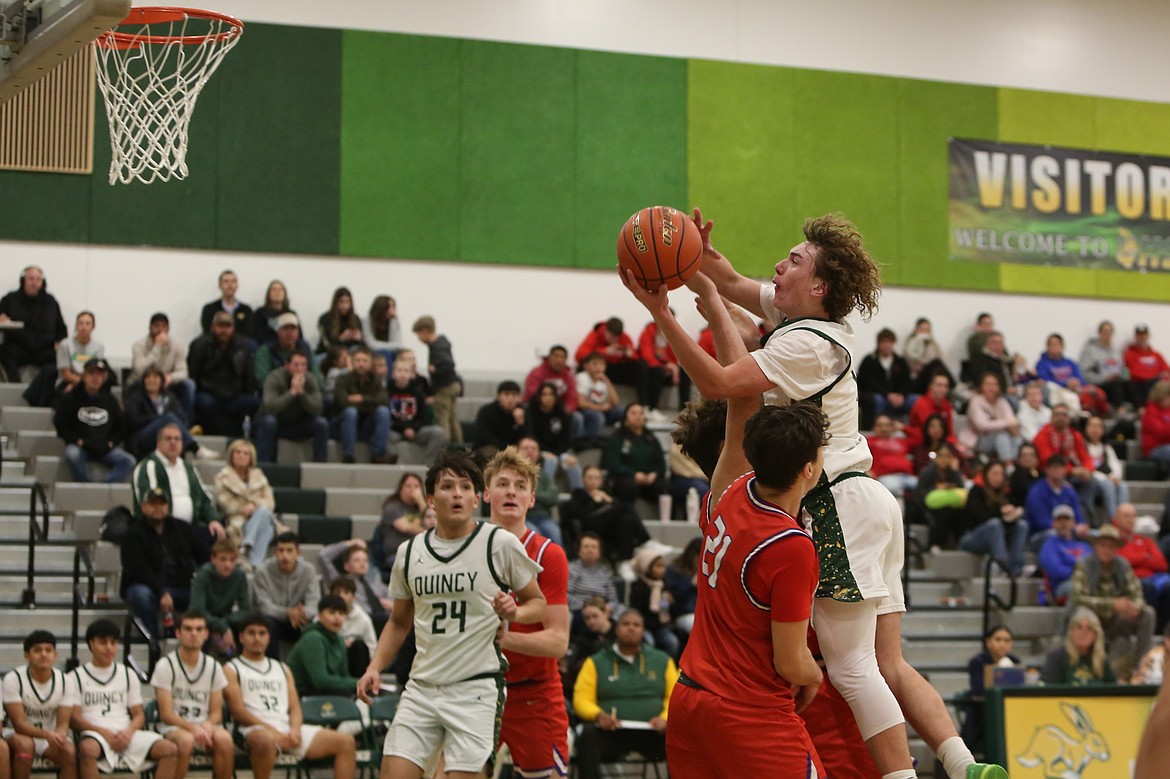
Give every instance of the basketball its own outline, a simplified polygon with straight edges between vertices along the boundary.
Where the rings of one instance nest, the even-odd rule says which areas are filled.
[[[617,241],[617,253],[620,273],[624,276],[627,269],[633,272],[635,282],[652,292],[664,284],[668,290],[678,288],[697,273],[703,249],[703,245],[699,230],[689,216],[676,209],[664,206],[645,207],[634,214],[623,225]]]

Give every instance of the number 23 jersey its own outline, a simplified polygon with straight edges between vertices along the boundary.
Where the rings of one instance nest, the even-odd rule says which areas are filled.
[[[716,502],[709,494],[700,521],[705,542],[701,552],[697,605],[693,630],[681,661],[682,671],[700,686],[720,697],[746,705],[795,710],[790,685],[774,670],[771,622],[796,622],[809,618],[818,575],[817,557],[810,536],[796,520],[780,508],[759,498],[753,472],[736,479]]]

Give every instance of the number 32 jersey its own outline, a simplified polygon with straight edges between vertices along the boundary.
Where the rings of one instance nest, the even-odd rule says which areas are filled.
[[[477,521],[470,535],[456,539],[440,539],[433,528],[400,545],[391,575],[390,594],[393,599],[413,599],[417,653],[410,674],[411,678],[427,684],[440,685],[503,674],[508,666],[494,639],[501,620],[491,605],[496,592],[514,592],[523,589],[541,570],[541,566],[531,560],[517,538],[509,532]]]
[[[759,497],[753,472],[735,480],[715,502],[709,494],[700,521],[704,542],[700,564],[699,589],[693,631],[681,660],[682,671],[701,687],[725,699],[747,705],[795,711],[790,684],[774,670],[771,622],[795,622],[809,618],[818,577],[818,561],[810,536],[795,518]]]

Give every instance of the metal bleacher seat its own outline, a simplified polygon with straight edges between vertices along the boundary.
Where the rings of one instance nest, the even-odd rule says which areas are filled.
[[[326,513],[326,491],[320,488],[278,487],[274,486],[273,491],[276,502],[276,511],[281,514],[288,513],[303,515],[320,515]]]
[[[350,488],[326,488],[325,514],[333,516],[351,516],[357,514],[380,514],[382,505],[386,497],[394,489],[394,484],[389,484],[376,489]]]
[[[347,488],[380,489],[388,496],[393,491],[404,473],[425,474],[426,467],[421,465],[382,465],[326,463],[304,463],[302,467],[301,486],[307,488]]]

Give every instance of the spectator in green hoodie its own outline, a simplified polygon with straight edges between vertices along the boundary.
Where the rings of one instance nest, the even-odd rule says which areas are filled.
[[[211,560],[200,567],[193,578],[189,610],[206,616],[209,633],[209,651],[222,659],[230,658],[237,653],[234,629],[252,610],[247,579],[244,570],[237,566],[239,551],[234,541],[223,537],[214,543],[211,550]]]
[[[287,658],[287,664],[292,672],[300,696],[316,694],[339,694],[350,695],[356,687],[358,679],[349,674],[347,649],[341,634],[348,610],[347,604],[340,596],[330,594],[321,598],[318,605],[317,621],[306,626]]]

